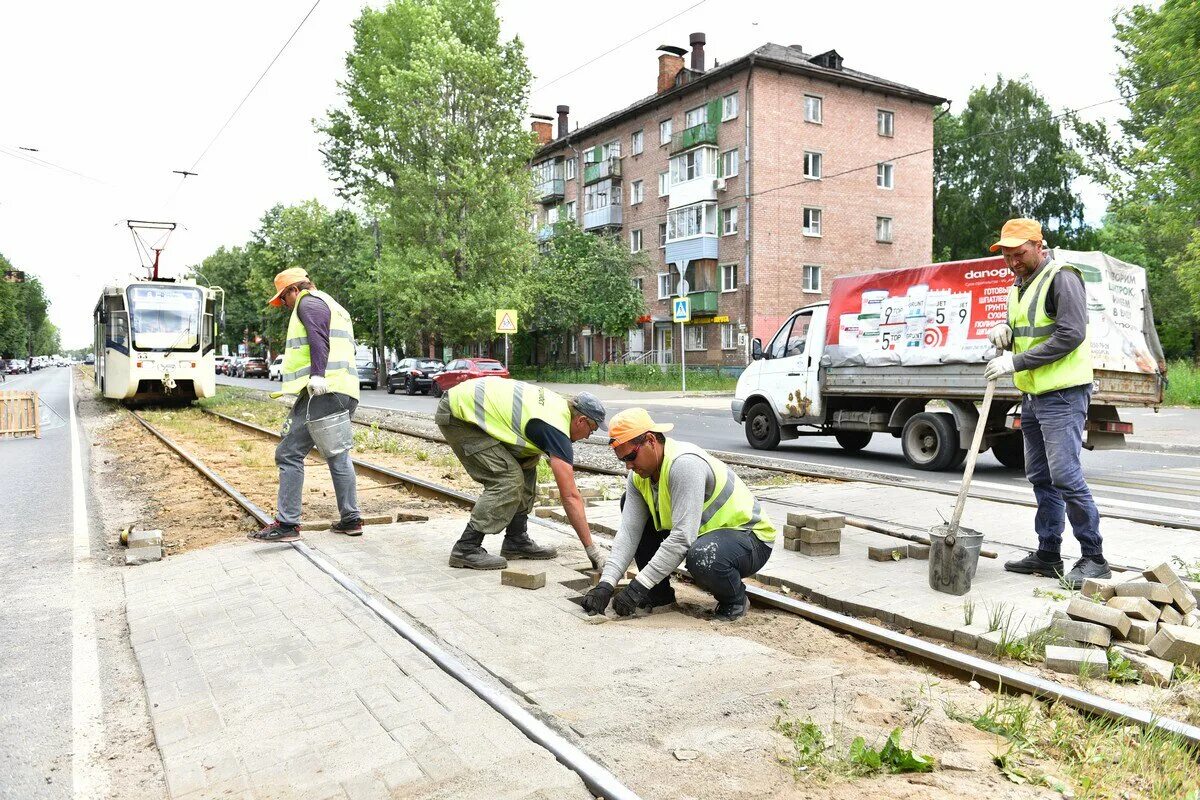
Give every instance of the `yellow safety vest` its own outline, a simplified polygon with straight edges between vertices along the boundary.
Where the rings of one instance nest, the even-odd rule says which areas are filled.
[[[317,290],[303,290],[297,296],[287,331],[284,357],[281,367],[281,385],[279,391],[271,393],[271,397],[278,397],[285,394],[299,395],[308,384],[311,365],[307,330],[299,318],[298,311],[301,298],[310,294],[322,300],[328,305],[331,314],[328,358],[325,375],[329,391],[359,398],[359,381],[355,360],[356,348],[352,323],[349,313],[329,295]]]
[[[750,531],[763,542],[774,542],[777,530],[763,511],[759,502],[731,468],[698,446],[666,437],[663,461],[658,482],[659,491],[656,504],[652,490],[652,479],[633,474],[633,482],[649,508],[656,530],[665,531],[673,528],[669,476],[673,461],[681,455],[690,454],[700,456],[709,464],[714,476],[713,492],[704,501],[697,537],[718,529],[744,529]]]
[[[560,395],[543,387],[499,377],[484,377],[465,381],[451,388],[448,393],[451,412],[455,418],[476,425],[493,438],[516,449],[522,456],[543,455],[543,451],[524,437],[525,427],[531,419],[540,419],[570,438],[571,413],[568,401]]]
[[[1054,329],[1055,320],[1046,313],[1046,299],[1049,288],[1056,274],[1063,268],[1079,274],[1075,267],[1050,261],[1020,298],[1016,285],[1010,287],[1008,306],[1009,325],[1013,328],[1013,352],[1018,355],[1049,339]],[[1093,374],[1090,343],[1086,336],[1080,346],[1055,362],[1028,370],[1017,371],[1014,375],[1014,384],[1025,394],[1040,395],[1050,391],[1093,383]]]

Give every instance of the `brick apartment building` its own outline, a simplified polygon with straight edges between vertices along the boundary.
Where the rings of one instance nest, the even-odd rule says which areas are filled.
[[[691,34],[690,64],[683,48],[660,46],[656,93],[585,126],[569,131],[568,106],[559,106],[556,132],[549,117],[536,117],[532,127],[541,145],[533,161],[538,238],[550,237],[555,221],[574,218],[585,230],[619,235],[633,249],[650,253],[652,270],[640,278],[648,312],[627,336],[605,340],[584,328],[569,347],[571,361],[632,360],[678,364],[683,343],[688,364],[746,364],[750,337],[768,339],[795,308],[827,298],[832,278],[844,274],[924,263],[931,261],[933,197],[932,144],[934,112],[945,100],[904,85],[846,68],[836,50],[812,56],[797,46],[767,44],[735,60],[706,69],[703,33]],[[671,325],[670,297],[678,294],[680,269],[685,271],[693,318],[679,342],[679,325]]]

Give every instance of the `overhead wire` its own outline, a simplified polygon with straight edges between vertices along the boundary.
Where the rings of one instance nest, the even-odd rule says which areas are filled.
[[[14,152],[14,148],[4,145],[0,145],[0,153],[41,167],[58,170],[96,183],[107,184],[102,180],[39,157],[23,152]]]

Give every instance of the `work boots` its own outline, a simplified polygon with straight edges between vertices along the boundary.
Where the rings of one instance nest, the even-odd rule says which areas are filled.
[[[489,554],[482,546],[484,534],[475,530],[469,522],[462,535],[453,547],[449,559],[449,566],[454,567],[484,570],[502,569],[508,566],[505,558]]]
[[[501,554],[506,558],[547,560],[555,558],[558,550],[552,546],[543,546],[539,545],[529,537],[527,531],[529,515],[522,513],[515,516],[507,527],[501,550]]]

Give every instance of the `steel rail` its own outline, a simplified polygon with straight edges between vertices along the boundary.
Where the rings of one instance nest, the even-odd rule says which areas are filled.
[[[449,652],[401,618],[303,542],[297,541],[287,543],[367,607],[381,620],[449,675],[463,685],[507,720],[533,742],[547,750],[563,765],[577,774],[591,792],[608,800],[640,800],[640,796],[627,787],[612,773],[508,696],[489,685]],[[135,412],[129,411],[139,423],[221,490],[228,495],[261,524],[269,524],[273,518],[230,484]],[[448,497],[465,495],[447,487],[443,487]],[[255,430],[272,433],[254,425]]]

